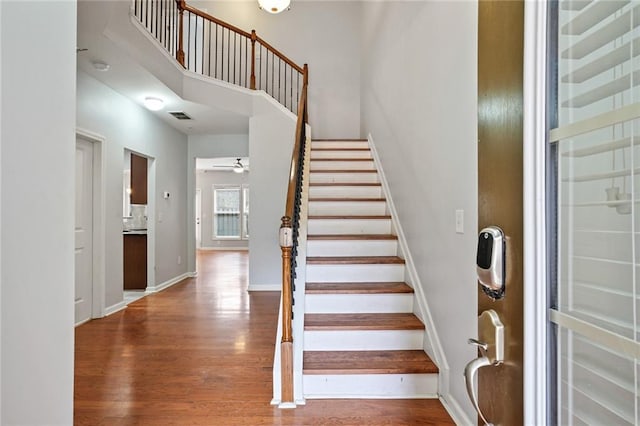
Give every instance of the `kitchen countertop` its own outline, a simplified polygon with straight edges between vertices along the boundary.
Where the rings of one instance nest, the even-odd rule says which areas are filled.
[[[123,235],[147,235],[147,230],[145,229],[134,229],[130,230],[123,230]]]

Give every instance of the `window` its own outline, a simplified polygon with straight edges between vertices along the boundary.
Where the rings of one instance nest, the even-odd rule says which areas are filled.
[[[237,185],[213,185],[213,239],[248,239],[248,187]]]

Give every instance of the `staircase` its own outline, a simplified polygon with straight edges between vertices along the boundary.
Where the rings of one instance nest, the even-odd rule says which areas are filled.
[[[437,398],[438,369],[423,350],[425,330],[423,323],[413,314],[414,290],[405,283],[405,261],[399,255],[398,242],[369,145],[366,140],[313,140],[311,147],[304,331],[303,382],[305,398]]]

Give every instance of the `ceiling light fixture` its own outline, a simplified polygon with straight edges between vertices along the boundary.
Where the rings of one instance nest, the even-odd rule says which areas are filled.
[[[279,13],[285,10],[285,9],[289,9],[290,3],[291,0],[258,0],[260,8],[270,13],[275,14]]]
[[[93,67],[98,71],[105,72],[109,70],[110,69],[110,65],[104,62],[100,61],[96,61],[92,63]]]
[[[241,162],[239,157],[238,159],[237,157],[237,161],[234,165],[233,168],[233,172],[238,173],[243,173],[244,171],[244,167]]]
[[[157,111],[162,109],[164,105],[164,101],[162,99],[154,97],[146,97],[144,100],[144,104],[146,108],[152,111]]]

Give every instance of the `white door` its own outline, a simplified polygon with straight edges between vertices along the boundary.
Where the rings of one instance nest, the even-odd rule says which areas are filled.
[[[92,313],[93,267],[93,144],[77,137],[76,144],[76,179],[75,216],[75,324],[91,319]]]
[[[201,189],[197,188],[195,196],[195,230],[196,248],[201,248]]]

